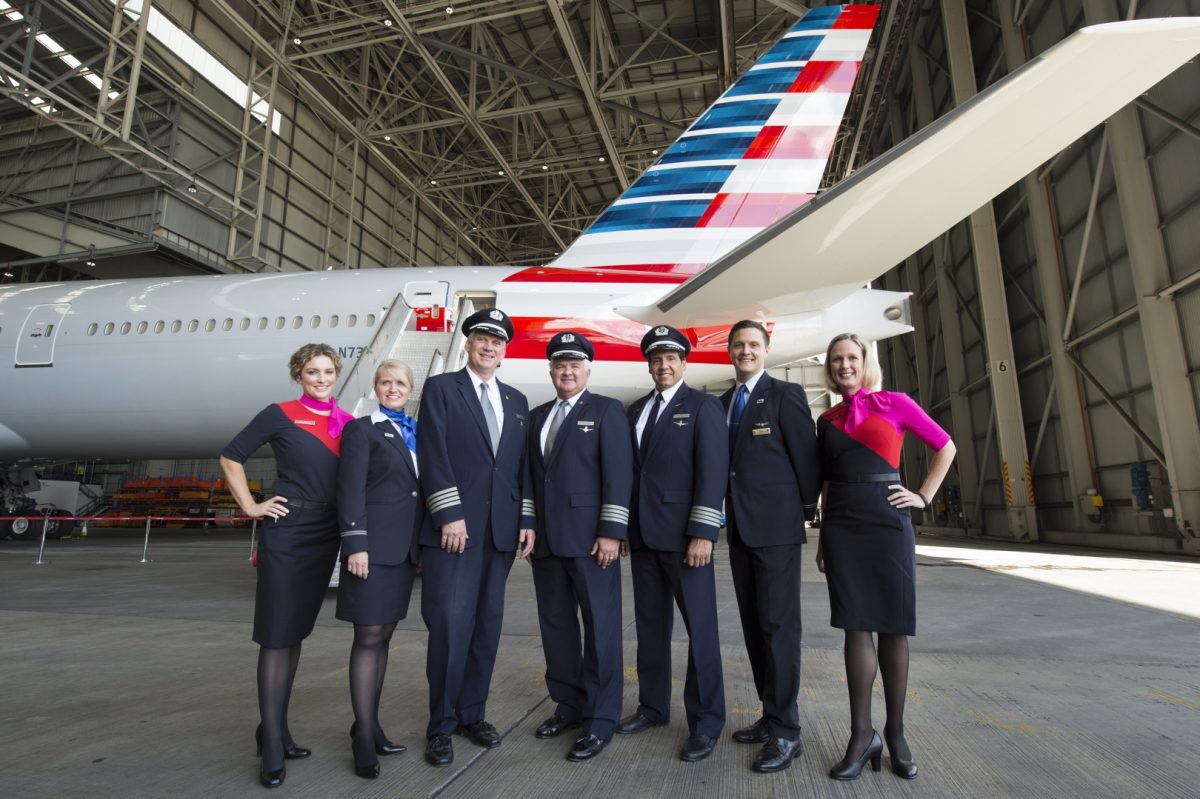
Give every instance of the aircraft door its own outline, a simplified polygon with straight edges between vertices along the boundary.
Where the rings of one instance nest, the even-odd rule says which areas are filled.
[[[32,367],[49,366],[53,365],[54,344],[70,307],[69,303],[36,305],[30,312],[21,331],[15,353],[15,367]]]
[[[446,304],[448,299],[449,285],[448,281],[414,281],[406,284],[403,294],[406,304],[415,310],[415,329],[421,331],[447,331],[447,311]]]

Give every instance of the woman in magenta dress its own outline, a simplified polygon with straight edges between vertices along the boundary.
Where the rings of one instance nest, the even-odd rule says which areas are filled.
[[[327,344],[307,344],[292,355],[289,364],[291,376],[303,388],[300,399],[266,406],[222,451],[220,460],[228,487],[245,515],[257,518],[267,517],[259,542],[253,640],[260,645],[257,672],[258,696],[261,721],[256,737],[262,759],[259,779],[265,787],[279,787],[285,778],[284,760],[309,757],[311,751],[296,745],[288,730],[287,710],[303,641],[313,630],[339,549],[339,531],[335,506],[341,430],[353,417],[337,407],[333,392],[341,367],[341,357]],[[264,445],[269,445],[275,457],[277,474],[271,498],[257,503],[249,489],[243,463]]]
[[[909,508],[927,508],[950,468],[956,449],[948,434],[905,394],[879,390],[882,376],[872,348],[855,334],[841,334],[830,342],[825,363],[825,381],[830,391],[842,394],[843,402],[820,416],[817,433],[825,484],[823,520],[816,559],[819,570],[825,573],[830,597],[832,626],[845,630],[844,654],[851,713],[851,735],[843,759],[829,771],[832,779],[855,780],[867,762],[879,771],[883,744],[871,720],[871,694],[877,669],[882,675],[886,710],[884,733],[893,772],[904,779],[915,779],[917,770],[904,735],[903,717],[909,665],[908,636],[915,635],[915,540]],[[905,432],[910,432],[935,451],[925,480],[914,490],[901,485],[898,470]],[[878,649],[872,634],[878,634]]]

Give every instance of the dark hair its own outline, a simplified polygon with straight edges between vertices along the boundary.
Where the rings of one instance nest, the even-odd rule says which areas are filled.
[[[765,345],[769,346],[770,340],[770,335],[765,326],[761,323],[755,320],[744,319],[734,324],[730,330],[727,345],[732,344],[734,336],[737,332],[743,329],[752,328],[757,330],[762,334]]]

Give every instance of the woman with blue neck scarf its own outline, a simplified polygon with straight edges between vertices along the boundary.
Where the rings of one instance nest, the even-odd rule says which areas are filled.
[[[337,502],[343,560],[338,591],[336,618],[354,623],[354,639],[349,662],[350,693],[355,722],[351,729],[355,770],[360,777],[372,779],[380,774],[378,755],[398,754],[407,748],[391,742],[383,732],[377,714],[385,676],[390,638],[398,620],[406,617],[418,559],[418,542],[422,525],[428,524],[417,476],[415,420],[403,410],[413,386],[413,371],[401,361],[388,359],[377,367],[373,383],[380,410],[349,423],[343,432],[338,477]]]

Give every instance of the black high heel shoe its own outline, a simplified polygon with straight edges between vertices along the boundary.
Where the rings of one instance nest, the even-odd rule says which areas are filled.
[[[304,748],[294,745],[287,745],[285,742],[283,751],[285,759],[291,760],[304,759],[310,757],[312,753],[311,749]],[[261,757],[262,752],[263,732],[261,721],[255,732],[255,738],[257,746],[256,752],[256,756]]]
[[[377,755],[384,756],[399,754],[407,751],[407,746],[393,743],[384,736],[375,742],[375,751]],[[357,727],[356,720],[351,726],[349,736],[354,739]]]
[[[268,772],[260,769],[259,779],[261,784],[267,788],[276,788],[282,785],[286,776],[286,765],[277,770]]]
[[[890,739],[888,742],[888,750],[891,770],[897,776],[903,779],[912,780],[917,777],[918,771],[914,759],[900,759],[894,754],[895,750]]]
[[[873,730],[871,741],[866,749],[857,759],[851,760],[848,753],[846,757],[830,770],[829,775],[832,779],[845,781],[857,779],[868,761],[870,761],[873,771],[879,772],[881,768],[881,762],[883,743],[878,733]]]

